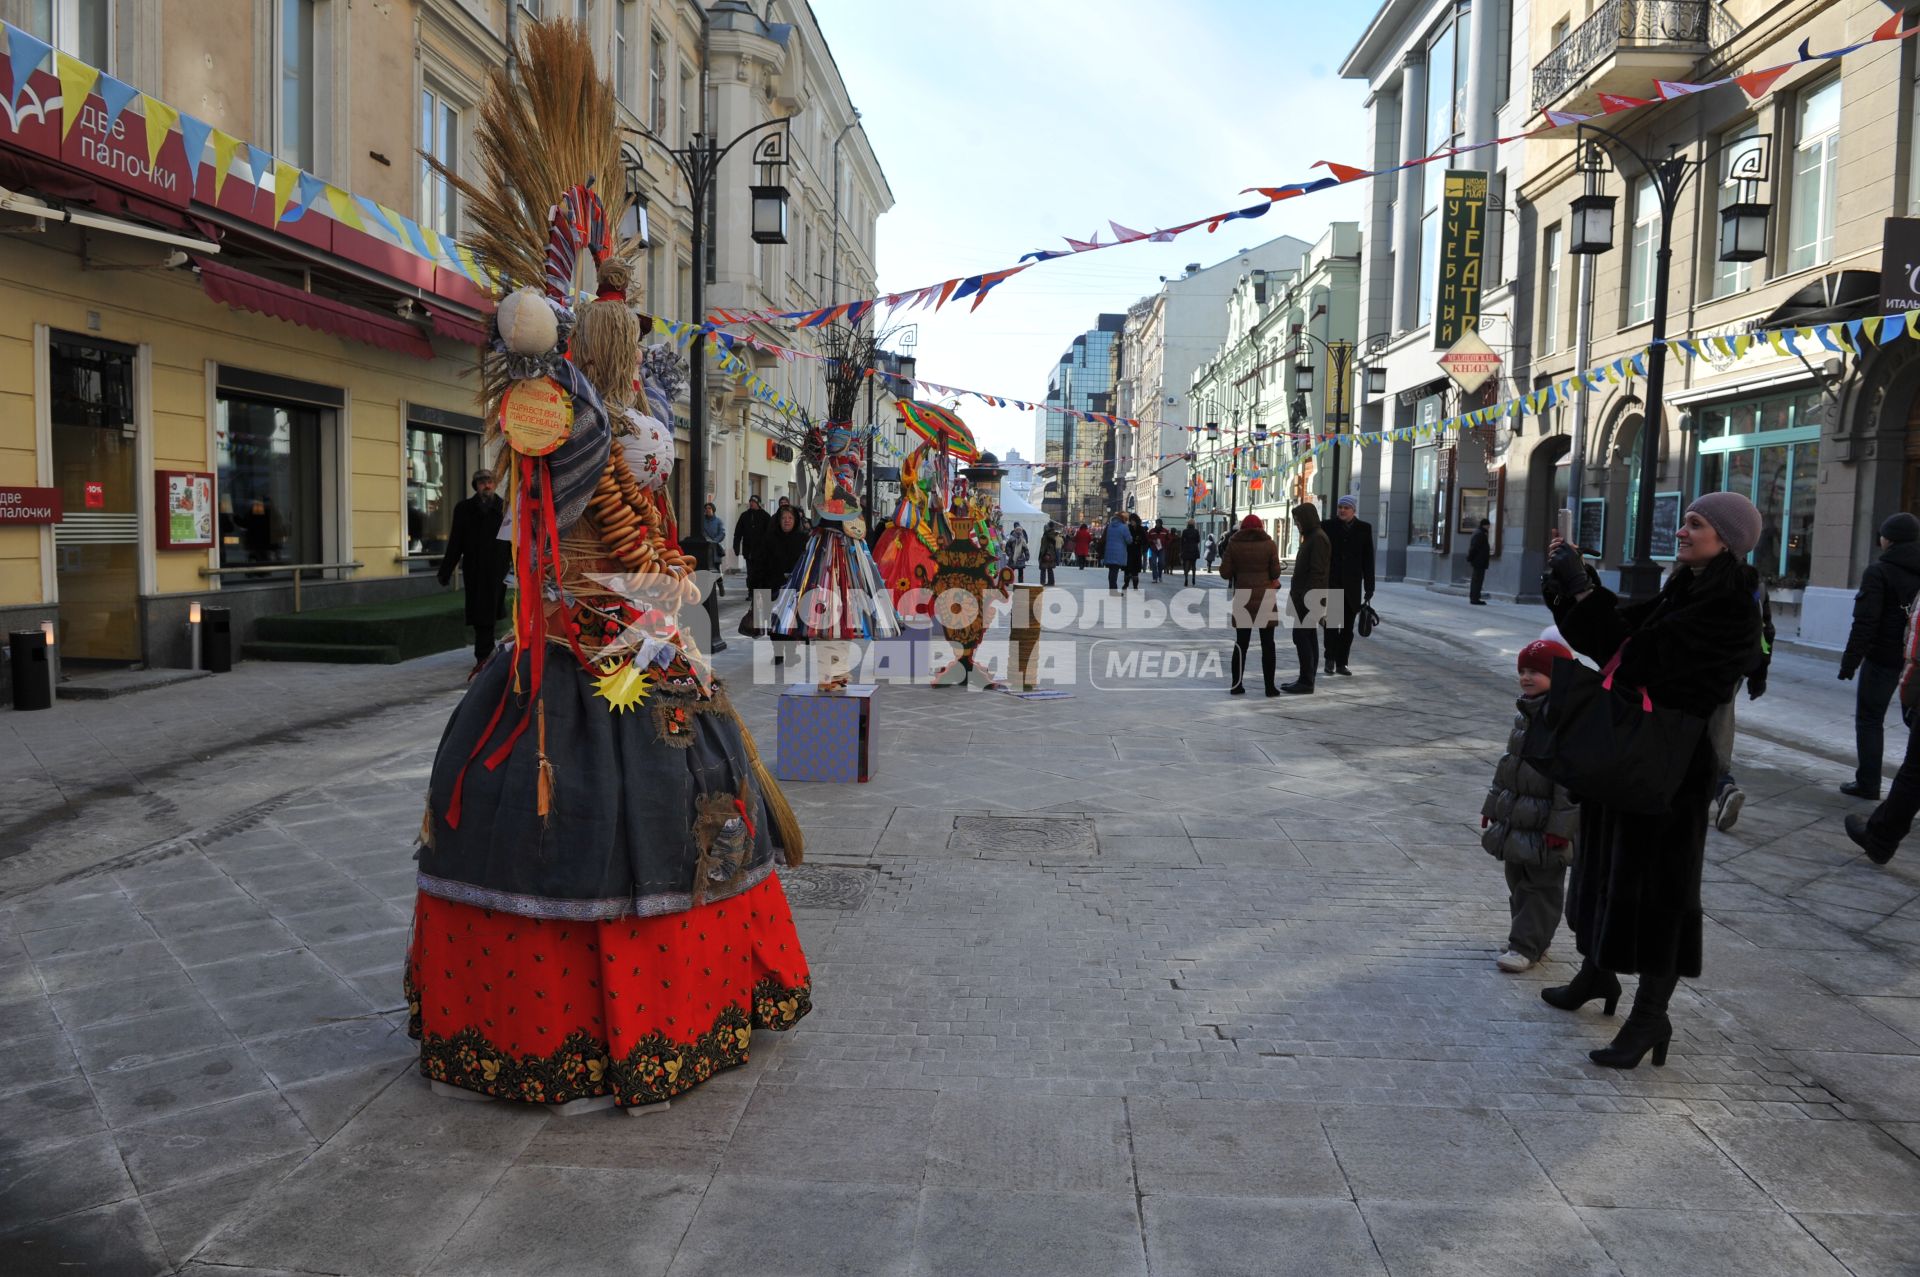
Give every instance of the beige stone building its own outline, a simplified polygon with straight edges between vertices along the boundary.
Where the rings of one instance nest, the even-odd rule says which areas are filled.
[[[1597,120],[1650,159],[1674,153],[1695,164],[1673,220],[1667,333],[1731,335],[1882,313],[1879,275],[1887,218],[1915,215],[1916,51],[1910,41],[1869,45],[1838,60],[1806,62],[1786,73],[1757,102],[1733,85]],[[1858,357],[1809,343],[1804,355],[1780,355],[1763,341],[1742,358],[1668,359],[1662,409],[1654,549],[1665,552],[1673,514],[1702,490],[1734,489],[1753,497],[1767,523],[1755,561],[1768,585],[1783,635],[1832,646],[1844,641],[1853,593],[1880,521],[1895,510],[1920,508],[1920,432],[1909,432],[1920,384],[1920,346],[1902,340]],[[1598,112],[1601,92],[1648,97],[1654,78],[1698,82],[1796,61],[1800,48],[1838,49],[1867,39],[1892,13],[1874,0],[1808,0],[1790,5],[1744,1],[1688,6],[1679,27],[1633,25],[1637,7],[1544,0],[1531,6],[1531,103],[1536,110]],[[1533,289],[1526,385],[1555,383],[1575,371],[1581,320],[1580,258],[1567,255],[1570,205],[1585,188],[1571,139],[1533,142],[1520,192]],[[1610,166],[1600,189],[1618,198],[1613,250],[1595,257],[1587,310],[1592,367],[1636,354],[1651,337],[1660,216],[1653,188],[1638,160],[1609,140]],[[1588,395],[1579,491],[1589,528],[1603,522],[1603,561],[1612,566],[1630,554],[1647,386],[1631,374]],[[1522,424],[1518,449],[1539,496],[1526,510],[1529,541],[1539,541],[1566,493],[1575,406],[1570,404]],[[1742,264],[1719,261],[1720,209],[1744,195],[1729,179],[1749,156],[1762,180],[1750,193],[1771,207],[1763,259]]]
[[[421,154],[467,170],[477,102],[525,23],[556,17],[586,22],[629,124],[681,146],[701,127],[703,71],[715,67],[704,108],[722,138],[773,114],[794,114],[789,244],[761,247],[748,238],[745,154],[720,175],[707,270],[713,304],[787,309],[828,294],[871,295],[875,220],[892,201],[809,10],[776,2],[765,19],[737,0],[332,0],[0,0],[2,84],[25,67],[18,99],[0,102],[0,508],[0,585],[0,622],[11,631],[51,622],[67,662],[185,665],[193,605],[227,608],[238,648],[265,617],[347,603],[382,603],[437,591],[431,570],[482,454],[472,371],[490,307],[486,272],[461,245],[466,210]],[[669,318],[691,319],[691,200],[660,149],[640,138],[613,182],[646,197],[650,238],[637,303]],[[794,485],[794,459],[755,429],[762,406],[714,376],[712,491],[729,522],[751,491],[774,495]],[[819,364],[764,360],[763,377],[804,403],[822,378]]]

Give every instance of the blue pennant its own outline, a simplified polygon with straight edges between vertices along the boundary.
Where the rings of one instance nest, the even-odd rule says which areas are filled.
[[[179,125],[182,137],[184,152],[188,165],[188,186],[190,191],[196,186],[205,148],[212,129],[211,125],[193,116],[182,112],[179,118]]]
[[[11,67],[11,82],[8,87],[10,108],[17,109],[20,96],[32,74],[51,51],[50,44],[10,24],[5,24]]]

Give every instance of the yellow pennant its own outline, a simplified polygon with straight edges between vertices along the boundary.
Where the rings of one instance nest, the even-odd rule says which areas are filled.
[[[141,94],[145,114],[149,168],[156,167],[158,155],[169,133],[178,125],[179,112],[170,105],[148,95]]]
[[[216,162],[214,177],[214,190],[215,202],[219,199],[236,154],[242,145],[240,140],[218,129],[213,129],[211,136]]]
[[[99,77],[99,70],[60,51],[55,52],[55,70],[61,86],[62,108],[61,137],[64,141],[81,115]]]
[[[359,231],[366,232],[368,228],[353,197],[345,191],[331,184],[324,186],[324,194],[335,220]]]
[[[1907,335],[1911,338],[1920,338],[1920,310],[1907,311],[1906,322]]]
[[[274,163],[274,221],[276,225],[283,218],[299,180],[300,169],[284,161],[276,159]]]
[[[1883,320],[1881,316],[1871,316],[1863,319],[1863,331],[1870,344],[1878,344],[1879,335]]]

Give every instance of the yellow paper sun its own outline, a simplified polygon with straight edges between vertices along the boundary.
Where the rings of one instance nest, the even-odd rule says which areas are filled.
[[[653,677],[628,662],[595,680],[595,693],[609,702],[611,708],[617,712],[630,711],[647,697],[653,686]]]

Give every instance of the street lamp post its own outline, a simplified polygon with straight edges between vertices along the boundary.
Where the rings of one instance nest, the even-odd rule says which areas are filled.
[[[1671,235],[1680,197],[1688,181],[1711,157],[1692,160],[1671,151],[1664,160],[1653,161],[1611,130],[1584,123],[1579,126],[1576,140],[1579,170],[1586,175],[1587,190],[1573,202],[1570,252],[1576,255],[1596,254],[1612,249],[1615,198],[1598,190],[1608,157],[1602,142],[1585,140],[1587,132],[1605,137],[1635,159],[1654,185],[1660,216],[1652,295],[1653,309],[1646,368],[1646,393],[1640,439],[1640,470],[1634,526],[1634,557],[1621,566],[1620,593],[1630,601],[1650,600],[1660,590],[1662,570],[1651,554],[1659,440],[1664,432],[1662,420],[1671,257]],[[1749,195],[1746,200],[1725,210],[1722,217],[1736,231],[1766,217],[1766,209]],[[1746,246],[1741,235],[1730,233],[1722,236],[1722,260],[1744,260],[1727,254],[1741,252]]]
[[[744,140],[764,133],[751,156],[765,173],[786,164],[788,115],[749,127],[722,146],[712,134],[696,133],[688,147],[674,148],[645,127],[623,127],[623,131],[648,138],[672,159],[688,185],[692,227],[691,322],[704,324],[708,214],[715,181],[726,156]],[[718,568],[716,551],[725,551],[707,540],[704,519],[707,485],[705,368],[696,336],[688,371],[689,420],[688,505],[682,524],[681,546],[704,571]],[[751,238],[760,243],[786,243],[786,188],[765,181],[749,188],[752,201]],[[716,650],[725,647],[719,631],[717,593],[709,590],[704,598]]]

